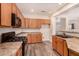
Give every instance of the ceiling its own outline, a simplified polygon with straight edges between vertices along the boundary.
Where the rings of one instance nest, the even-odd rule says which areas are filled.
[[[58,10],[62,8],[62,7],[66,5],[67,4],[62,3],[64,4],[52,3],[17,3],[18,8],[20,9],[23,14],[24,15],[33,14],[40,15],[49,16],[53,13],[54,13]]]
[[[78,17],[79,19],[79,3],[77,4],[64,12],[58,15],[57,17],[64,17],[73,18],[73,19]]]

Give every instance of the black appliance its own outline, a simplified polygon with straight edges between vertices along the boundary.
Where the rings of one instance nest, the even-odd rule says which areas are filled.
[[[12,27],[21,27],[21,19],[19,17],[18,18],[16,14],[12,13],[11,16],[11,23]]]
[[[21,36],[17,37],[15,34],[15,32],[9,32],[5,33],[2,33],[1,38],[1,43],[8,42],[13,42],[22,41],[22,56],[26,55],[25,54],[25,52],[28,53],[26,52],[27,48],[27,38],[25,36]]]
[[[71,29],[75,29],[75,28],[74,24],[71,24]]]

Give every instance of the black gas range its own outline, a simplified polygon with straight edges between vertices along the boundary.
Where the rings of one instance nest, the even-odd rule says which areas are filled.
[[[18,36],[20,37],[16,36],[15,32],[8,32],[6,33],[2,33],[1,36],[1,43],[8,42],[15,42],[22,41],[22,56],[24,56],[26,52],[27,48],[27,38],[24,36]]]

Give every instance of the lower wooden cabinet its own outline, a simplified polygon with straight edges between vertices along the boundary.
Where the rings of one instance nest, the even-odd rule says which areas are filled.
[[[58,52],[61,56],[68,56],[68,49],[66,41],[62,38],[61,37],[53,36],[52,39],[52,46],[54,50]]]
[[[58,37],[57,38],[57,51],[60,55],[64,55],[64,42],[62,38]]]
[[[52,38],[52,44],[53,42],[52,46],[55,51],[57,48],[57,38],[58,37],[54,36]]]
[[[28,41],[28,43],[33,43],[42,42],[42,34],[40,32],[36,32],[34,33],[28,33],[27,37]]]
[[[16,53],[16,56],[22,56],[22,46],[21,46]]]

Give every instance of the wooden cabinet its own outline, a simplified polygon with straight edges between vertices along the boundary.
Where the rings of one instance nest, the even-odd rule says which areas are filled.
[[[54,36],[52,38],[52,44],[53,42],[52,46],[55,51],[57,48],[57,38],[58,37]]]
[[[23,16],[21,16],[21,20],[22,24],[21,22],[21,28],[25,28],[25,20]]]
[[[12,13],[17,14],[17,8],[15,3],[12,3]]]
[[[16,56],[22,56],[22,46],[21,46],[16,53]]]
[[[64,42],[62,38],[58,37],[57,38],[57,51],[60,55],[64,55]]]
[[[29,22],[29,28],[36,29],[37,28],[41,28],[39,20],[35,19],[30,19]]]
[[[34,33],[28,33],[27,40],[28,38],[28,43],[33,43],[42,42],[42,34],[38,32],[39,33],[36,32]]]
[[[21,28],[25,28],[25,21],[24,17],[18,7],[17,8],[17,15],[16,13],[17,17],[19,17],[21,20]]]
[[[52,46],[54,50],[58,52],[60,55],[64,56],[68,56],[68,49],[66,41],[62,38],[61,37],[53,36],[52,42]]]
[[[41,24],[43,25],[47,25],[45,24],[50,25],[50,20],[48,19],[39,19],[41,20]]]
[[[0,17],[0,26],[11,26],[11,14],[12,4],[10,3],[1,3],[0,6],[0,14],[1,12]]]
[[[29,18],[25,18],[25,28],[29,28],[29,21],[30,19]]]
[[[25,23],[26,21],[26,28],[34,29],[38,29],[41,28],[42,25],[49,25],[50,24],[50,20],[46,19],[37,19],[25,18],[26,19]]]

